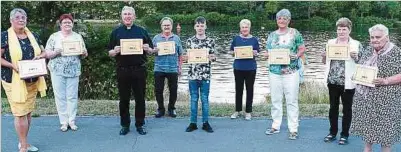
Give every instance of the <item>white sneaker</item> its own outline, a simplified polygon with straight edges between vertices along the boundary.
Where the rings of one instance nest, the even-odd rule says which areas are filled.
[[[235,119],[238,118],[239,112],[235,112],[231,115],[231,119]]]
[[[252,116],[251,117],[251,113],[245,113],[245,120],[251,120]]]
[[[36,147],[32,145],[29,145],[27,149],[27,150],[31,152],[36,152],[40,150]],[[18,149],[21,149],[21,143],[18,144]]]
[[[70,123],[69,125],[72,131],[73,130],[74,131],[78,130],[78,126],[75,125],[75,123]]]
[[[265,132],[266,135],[270,135],[277,134],[281,131],[273,128],[270,129],[267,129]]]
[[[62,124],[60,128],[60,129],[62,132],[66,132],[68,129],[68,125],[66,124]]]

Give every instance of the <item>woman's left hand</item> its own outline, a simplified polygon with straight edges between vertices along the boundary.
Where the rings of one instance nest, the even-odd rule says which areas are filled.
[[[253,54],[254,56],[258,56],[258,51],[257,50],[253,50]]]
[[[88,52],[86,51],[82,54],[80,55],[84,58],[86,58],[88,56]]]
[[[296,54],[291,54],[289,55],[291,60],[295,60],[299,58],[298,57]]]
[[[38,60],[46,57],[45,56],[45,55],[42,54],[38,56],[36,56],[31,60]]]
[[[209,54],[209,60],[213,62],[216,60],[216,56],[213,54]]]

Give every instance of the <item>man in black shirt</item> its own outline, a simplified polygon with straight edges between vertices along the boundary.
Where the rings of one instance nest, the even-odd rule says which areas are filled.
[[[145,101],[146,79],[147,72],[146,71],[146,63],[147,59],[146,52],[153,50],[150,48],[153,48],[152,43],[147,31],[141,27],[133,24],[133,22],[136,18],[134,8],[126,6],[122,9],[121,15],[123,24],[119,26],[113,30],[110,36],[110,41],[108,47],[109,52],[109,56],[116,58],[117,66],[117,76],[119,95],[120,99],[119,106],[121,120],[121,124],[122,128],[120,131],[120,135],[125,135],[129,132],[130,124],[131,120],[130,119],[129,107],[131,92],[133,92],[135,100],[135,124],[137,132],[142,135],[146,135],[146,129],[142,126],[146,123],[144,122],[145,116]],[[121,55],[120,50],[121,52],[120,41],[122,39],[143,39],[143,54],[127,55]]]

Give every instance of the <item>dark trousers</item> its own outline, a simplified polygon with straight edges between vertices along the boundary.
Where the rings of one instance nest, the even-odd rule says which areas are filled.
[[[168,110],[174,110],[175,108],[175,104],[177,99],[177,95],[178,83],[177,85],[178,79],[178,73],[170,73],[160,72],[156,72],[154,73],[155,89],[155,93],[158,106],[158,110],[163,111],[165,111],[164,102],[163,92],[164,90],[164,83],[166,78],[167,78],[170,95],[169,94],[169,99]]]
[[[355,91],[355,89],[345,89],[344,85],[340,85],[328,84],[330,105],[329,115],[330,125],[330,134],[335,135],[337,135],[338,131],[338,121],[339,111],[340,97],[343,105],[343,107],[342,130],[341,135],[342,136],[348,137],[352,118],[352,108],[353,98]]]
[[[130,118],[129,105],[130,105],[131,93],[133,92],[135,100],[135,126],[138,127],[142,126],[146,123],[144,122],[145,116],[145,103],[146,81],[146,67],[140,66],[134,67],[117,67],[117,76],[119,96],[120,98],[119,106],[121,121],[121,127],[129,127],[131,122]]]
[[[256,74],[256,70],[236,70],[234,69],[235,82],[236,98],[236,111],[242,111],[242,100],[244,87],[244,83],[245,81],[246,91],[246,107],[245,112],[248,113],[252,112],[253,94],[254,85]]]

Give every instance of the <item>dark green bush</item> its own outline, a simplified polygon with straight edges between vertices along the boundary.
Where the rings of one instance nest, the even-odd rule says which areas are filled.
[[[89,55],[87,58],[81,60],[82,66],[82,75],[80,76],[79,89],[79,95],[80,99],[105,99],[118,100],[118,93],[115,68],[115,59],[108,56],[107,49],[107,45],[109,41],[109,36],[111,32],[114,27],[110,26],[93,26],[90,24],[85,24],[87,29],[76,29],[76,31],[83,35],[84,39]],[[146,99],[150,100],[154,99],[154,90],[153,69],[154,57],[148,56],[147,70],[148,74],[147,78]],[[51,98],[54,97],[50,79],[50,75],[46,76],[46,80],[48,88],[47,93],[47,98]],[[42,41],[45,42],[54,30],[48,29],[46,35],[42,37]],[[6,99],[6,97],[2,88],[2,97]]]

